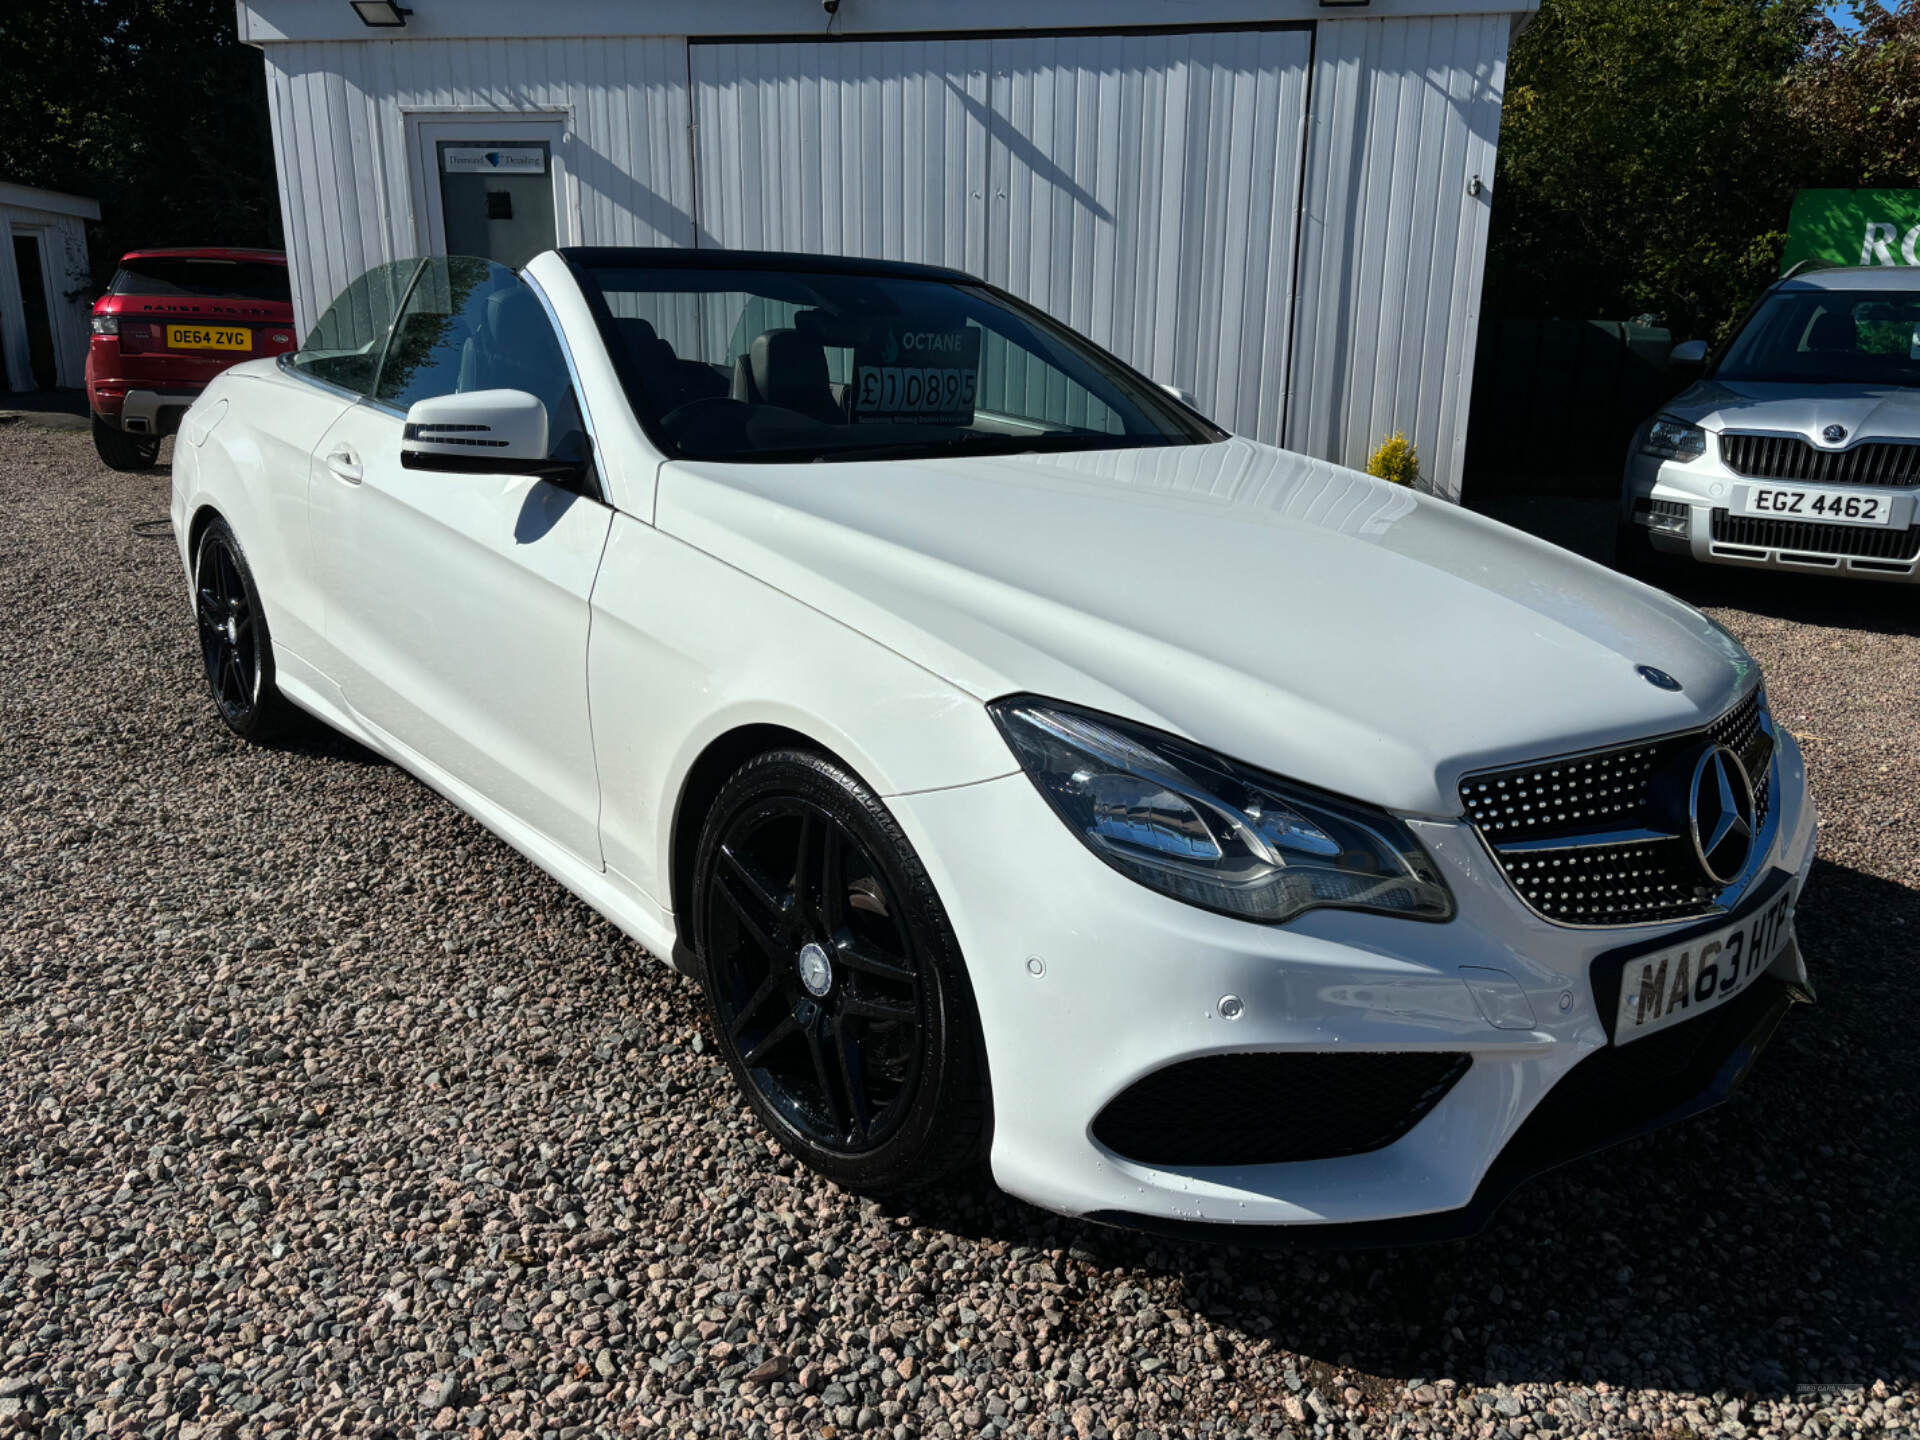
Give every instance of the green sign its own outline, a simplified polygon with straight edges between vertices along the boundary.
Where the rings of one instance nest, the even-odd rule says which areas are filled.
[[[1920,189],[1812,189],[1799,191],[1793,203],[1782,272],[1809,258],[1843,266],[1920,266]]]

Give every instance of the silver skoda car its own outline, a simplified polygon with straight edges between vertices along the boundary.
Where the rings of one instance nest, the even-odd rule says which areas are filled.
[[[1888,580],[1920,581],[1920,529],[1915,512],[1920,490],[1920,271],[1878,268],[1837,268],[1797,273],[1778,282],[1759,300],[1731,342],[1712,358],[1701,341],[1677,347],[1674,362],[1706,364],[1703,377],[1637,430],[1625,466],[1618,544],[1622,569],[1643,570],[1658,557],[1688,557],[1705,563]]]

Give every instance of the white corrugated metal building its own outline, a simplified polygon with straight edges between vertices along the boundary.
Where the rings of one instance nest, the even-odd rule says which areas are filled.
[[[1395,428],[1419,443],[1429,485],[1457,497],[1508,44],[1539,0],[981,0],[963,7],[935,0],[708,0],[414,0],[410,10],[338,0],[236,0],[241,37],[264,50],[297,315],[303,328],[354,275],[379,262],[421,252],[483,252],[510,261],[547,244],[718,246],[852,253],[953,265],[1006,287],[1092,336],[1235,431],[1355,465]],[[359,10],[403,22],[375,29]]]
[[[84,222],[101,218],[98,202],[86,197],[0,182],[0,230],[7,242],[0,250],[0,378],[6,390],[21,391],[82,386],[90,333],[91,278]]]

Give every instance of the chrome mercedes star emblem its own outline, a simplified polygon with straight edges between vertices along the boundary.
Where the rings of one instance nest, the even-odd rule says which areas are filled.
[[[1682,687],[1679,681],[1666,672],[1650,665],[1641,664],[1636,667],[1636,672],[1651,685],[1667,691],[1679,691]]]
[[[1755,802],[1750,778],[1739,756],[1728,746],[1718,745],[1705,749],[1695,766],[1690,790],[1689,809],[1690,830],[1697,856],[1707,876],[1717,885],[1730,885],[1745,869],[1754,845]]]
[[[801,980],[808,992],[817,997],[824,996],[832,986],[832,966],[826,950],[818,943],[807,943],[799,953],[798,967]]]
[[[1847,438],[1848,432],[1845,427],[1837,424],[1833,424],[1825,427],[1822,433],[1824,440],[1830,444],[1839,444]]]

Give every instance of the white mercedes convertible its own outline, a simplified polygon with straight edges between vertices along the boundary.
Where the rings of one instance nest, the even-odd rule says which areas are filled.
[[[188,412],[174,456],[172,511],[214,703],[240,737],[264,740],[304,712],[392,758],[703,987],[714,1035],[747,1101],[783,1147],[846,1187],[896,1192],[984,1161],[1004,1190],[1059,1211],[1153,1229],[1304,1225],[1335,1237],[1406,1239],[1469,1232],[1522,1176],[1723,1098],[1807,982],[1791,923],[1816,836],[1799,749],[1772,721],[1756,664],[1720,626],[1668,596],[1454,506],[1221,431],[1165,390],[1019,300],[952,270],[798,255],[599,249],[546,252],[521,270],[445,256],[380,266],[346,288],[296,353],[227,370]]]

